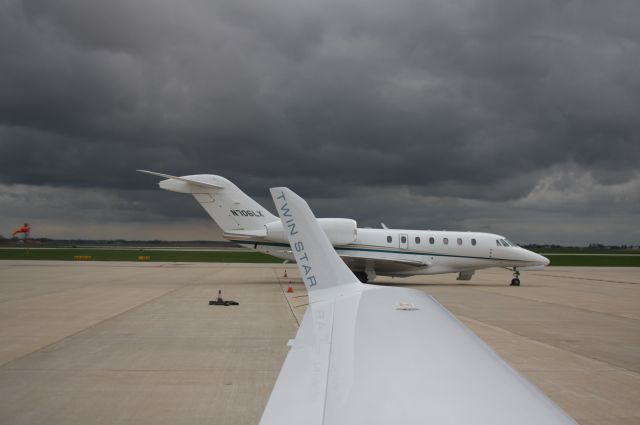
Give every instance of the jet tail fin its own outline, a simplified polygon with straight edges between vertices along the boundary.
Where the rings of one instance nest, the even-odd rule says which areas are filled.
[[[306,202],[287,187],[270,188],[271,195],[275,204],[282,222],[284,231],[288,239],[302,278],[311,296],[313,291],[342,286],[347,287],[355,287],[362,284],[338,255]]]
[[[264,232],[266,223],[277,221],[276,217],[250,197],[243,192],[234,184],[222,176],[206,174],[182,176],[176,176],[144,170],[137,171],[166,179],[159,182],[159,187],[165,190],[181,193],[191,194],[225,233]]]

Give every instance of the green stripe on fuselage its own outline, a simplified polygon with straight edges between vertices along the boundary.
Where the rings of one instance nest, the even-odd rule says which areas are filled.
[[[501,261],[526,262],[525,260],[507,259],[492,257],[467,256],[446,254],[421,252],[417,251],[405,250],[385,249],[376,247],[376,248],[352,246],[341,246],[339,247],[333,247],[337,250],[342,251],[356,251],[375,252],[386,253],[405,254],[425,256],[452,257],[450,258],[464,258],[484,260]],[[260,245],[269,246],[274,246],[286,248],[290,248],[289,244],[273,242],[266,242],[250,240],[237,240],[229,239],[229,241],[240,244]]]

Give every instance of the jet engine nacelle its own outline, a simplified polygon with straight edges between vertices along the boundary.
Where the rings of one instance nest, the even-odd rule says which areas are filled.
[[[342,218],[318,218],[317,220],[333,246],[346,245],[355,241],[357,236],[357,223],[355,220]],[[270,241],[284,243],[289,243],[287,237],[284,235],[282,221],[275,221],[266,224],[266,239]]]

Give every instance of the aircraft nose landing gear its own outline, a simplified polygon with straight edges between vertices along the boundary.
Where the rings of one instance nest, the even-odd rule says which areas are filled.
[[[520,278],[519,280],[520,273],[515,266],[513,269],[513,278],[511,281],[510,287],[511,286],[520,286]]]

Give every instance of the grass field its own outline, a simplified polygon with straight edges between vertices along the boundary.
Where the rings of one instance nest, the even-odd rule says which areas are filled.
[[[623,254],[640,255],[640,249],[634,248],[598,248],[586,247],[582,248],[578,247],[525,247],[525,248],[537,253],[544,254],[604,254],[608,255],[613,254]]]
[[[36,249],[16,248],[14,249],[0,249],[0,259],[9,260],[64,260],[73,261],[75,256],[90,256],[93,261],[138,261],[138,256],[149,256],[151,262],[219,262],[242,263],[277,263],[283,260],[257,252],[246,251],[196,251],[129,249],[62,248],[54,249]],[[628,267],[640,267],[640,255],[592,254],[579,254],[573,255],[565,253],[559,255],[545,254],[551,261],[551,266]]]
[[[545,255],[551,262],[550,266],[572,266],[595,267],[640,267],[640,255],[619,255],[611,254],[599,255],[595,254],[583,255],[575,255],[567,254],[559,255],[547,254]]]
[[[138,261],[138,256],[149,256],[151,262],[219,262],[242,263],[277,263],[283,260],[257,252],[229,251],[173,251],[134,249],[125,250],[117,249],[63,248],[56,249],[0,249],[0,259],[9,260],[66,260],[73,261],[75,256],[91,256],[93,261]]]

